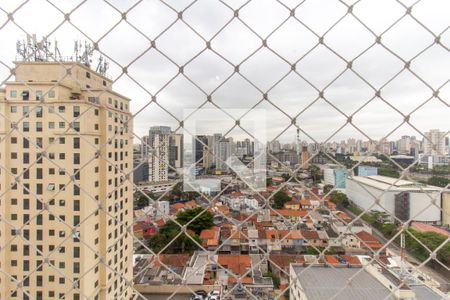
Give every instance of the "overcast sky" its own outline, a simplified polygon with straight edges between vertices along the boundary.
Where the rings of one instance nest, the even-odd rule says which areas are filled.
[[[83,1],[55,0],[47,1],[31,0],[14,13],[15,24],[8,20],[7,14],[15,10],[23,1],[11,0],[0,0],[0,61],[12,68],[15,57],[16,40],[25,38],[24,31],[42,36],[50,34],[50,40],[57,39],[63,55],[72,56],[74,40],[99,40],[100,50],[110,58],[109,75],[115,80],[114,89],[132,99],[131,109],[135,113],[139,111],[134,122],[135,133],[140,136],[145,135],[151,125],[169,125],[176,129],[178,122],[154,103],[148,104],[152,95],[156,95],[157,102],[179,119],[183,119],[183,110],[199,107],[211,93],[212,102],[225,109],[240,109],[253,107],[267,93],[268,99],[285,113],[265,100],[255,107],[266,110],[268,140],[276,137],[291,124],[291,118],[302,112],[296,120],[301,128],[319,142],[327,139],[348,120],[341,112],[349,116],[358,111],[353,117],[353,123],[372,139],[380,139],[402,123],[403,117],[395,110],[377,97],[361,109],[359,108],[375,96],[375,89],[381,88],[381,96],[399,111],[407,115],[431,97],[431,99],[411,115],[411,123],[422,132],[436,127],[444,131],[449,130],[450,68],[450,33],[449,24],[450,0],[422,0],[412,8],[412,15],[427,27],[428,31],[408,16],[386,31],[397,20],[406,13],[406,8],[394,0],[363,0],[354,5],[353,12],[373,33],[363,26],[351,15],[347,15],[333,29],[327,30],[349,11],[345,5],[335,0],[307,0],[299,6],[300,1],[282,1],[285,5],[269,0],[253,0],[239,10],[239,19],[233,18],[233,9],[239,8],[245,1],[224,1],[229,7],[216,0],[200,0],[195,2],[183,0],[159,1],[144,1],[118,0],[109,2],[122,12],[127,12],[127,22],[121,19],[121,13],[102,0],[88,0],[70,15],[71,24],[66,22],[55,31],[65,16],[49,3],[52,3],[67,14]],[[349,137],[368,139],[350,125],[348,125],[330,140],[341,140]],[[381,42],[397,55],[407,61],[412,59],[411,68],[423,81],[404,68],[404,62],[378,44],[366,51],[375,41],[375,35],[382,35]],[[231,120],[211,122],[207,127],[210,131],[225,132],[235,123]],[[420,136],[413,128],[405,124],[389,137],[394,140],[404,134]],[[284,141],[295,141],[295,128],[291,127],[278,138]],[[343,59],[353,61],[352,69],[373,86],[373,89],[351,70],[346,70],[347,64]],[[321,98],[309,106],[325,87],[324,97],[341,111],[337,110]],[[0,83],[8,77],[8,70],[0,64]],[[324,36],[324,43],[343,58],[338,56],[324,46],[318,44],[318,36]],[[439,90],[441,101],[432,97],[432,91],[427,85]],[[176,11],[183,11],[182,17],[202,38],[178,18]],[[206,48],[206,41],[211,41],[211,48],[227,60]],[[439,36],[442,45],[434,44],[434,35]],[[123,75],[121,66],[127,66],[129,76]],[[157,50],[150,47],[149,39],[155,41]],[[401,0],[407,6],[417,1]],[[295,8],[295,19],[290,16],[290,9]],[[178,72],[183,64],[186,77]],[[266,39],[268,48],[262,47],[262,39]],[[239,73],[234,73],[234,65],[239,65]],[[295,62],[297,73],[292,72],[291,67]],[[398,76],[386,85],[389,80],[400,71]],[[104,36],[117,22],[117,27]],[[216,34],[229,21],[225,29]],[[242,19],[254,32],[244,25]],[[235,130],[238,136],[243,131]],[[130,24],[142,32],[137,32]],[[342,1],[349,4],[355,1]],[[339,78],[329,85],[340,74]]]

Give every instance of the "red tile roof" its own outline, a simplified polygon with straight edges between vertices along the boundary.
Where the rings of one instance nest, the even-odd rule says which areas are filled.
[[[249,255],[218,255],[218,263],[222,266],[230,270],[235,274],[237,275],[241,275],[245,274],[248,269],[251,268],[251,259]]]

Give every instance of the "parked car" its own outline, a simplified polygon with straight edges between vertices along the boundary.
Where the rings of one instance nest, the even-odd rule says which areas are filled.
[[[206,291],[202,290],[198,290],[194,292],[190,298],[190,300],[202,300],[206,299],[207,295],[208,295]]]
[[[220,298],[220,292],[218,291],[212,291],[208,293],[207,300],[219,300]]]

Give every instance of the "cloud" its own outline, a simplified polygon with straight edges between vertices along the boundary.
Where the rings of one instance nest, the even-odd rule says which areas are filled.
[[[50,1],[54,6],[46,1],[28,1],[15,11],[20,4],[15,1],[2,2],[0,14],[0,38],[2,42],[0,61],[10,67],[15,57],[16,40],[24,38],[26,32],[57,39],[60,50],[66,56],[72,55],[73,41],[89,39],[99,43],[100,50],[111,59],[110,76],[116,80],[114,89],[132,99],[131,109],[135,114],[134,131],[139,136],[145,135],[149,127],[155,125],[168,125],[176,128],[183,116],[183,109],[199,107],[210,97],[214,104],[223,108],[251,108],[267,94],[267,99],[256,107],[267,109],[269,117],[268,130],[269,137],[275,137],[291,124],[291,118],[296,117],[301,128],[319,141],[325,140],[353,115],[354,124],[374,139],[380,139],[403,121],[403,117],[395,109],[406,115],[412,112],[411,121],[421,132],[436,128],[448,131],[449,93],[448,83],[450,66],[448,49],[439,44],[433,44],[439,34],[444,44],[448,39],[448,16],[444,13],[450,9],[449,1],[423,1],[412,7],[411,13],[419,22],[406,15],[406,7],[393,0],[373,1],[361,1],[355,4],[350,15],[347,7],[340,2],[332,0],[282,1],[285,7],[276,1],[253,1],[241,8],[245,1],[224,1],[229,7],[218,1],[202,0],[192,3],[188,1],[110,1],[90,0],[78,7],[81,1]],[[333,140],[363,135],[348,124]],[[404,134],[420,135],[408,126],[403,126],[390,136],[393,140]],[[279,138],[286,141],[293,141],[296,133],[292,127]],[[381,95],[394,109],[376,97],[365,108],[359,108],[374,97],[377,89],[381,89]],[[0,82],[9,75],[9,70],[0,64]],[[322,99],[307,108],[324,90],[324,96],[336,109]],[[14,20],[21,28],[6,19],[9,12],[14,12]],[[55,31],[68,12],[72,24],[66,22]],[[439,89],[441,100],[432,97],[433,91]],[[219,124],[211,124],[211,128],[220,132]],[[121,74],[124,66],[128,66],[128,75]],[[157,102],[149,105],[152,95],[156,96]],[[410,70],[405,69],[405,63],[411,60]],[[382,44],[374,44],[380,34]],[[238,8],[239,19],[232,17]],[[347,69],[348,61],[352,62],[352,70]],[[176,20],[181,10],[183,20]],[[415,111],[428,98],[427,104]],[[127,20],[120,20],[125,11]],[[239,73],[234,73],[235,66],[239,66]],[[318,44],[321,36],[325,45]],[[262,45],[266,38],[268,48]],[[150,47],[152,40],[157,48]],[[355,1],[344,1],[350,5]],[[179,72],[182,65],[184,74]],[[293,8],[296,12],[290,17]]]

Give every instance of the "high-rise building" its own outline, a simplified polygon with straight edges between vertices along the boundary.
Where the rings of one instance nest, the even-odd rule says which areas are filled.
[[[446,154],[445,151],[445,134],[447,133],[437,130],[439,129],[432,129],[428,132],[425,132],[425,136],[423,140],[423,150],[424,154],[429,155],[429,154],[434,155],[442,155]]]
[[[16,62],[15,81],[6,82],[5,88],[0,89],[0,112],[3,117],[0,126],[0,164],[3,168],[0,172],[0,213],[2,217],[0,224],[0,299],[110,299],[131,299],[133,239],[126,231],[132,223],[133,196],[132,179],[124,176],[132,171],[133,163],[129,99],[112,90],[112,81],[82,64],[74,62],[38,62]]]
[[[148,145],[150,149],[148,157],[149,165],[149,182],[159,182],[168,180],[169,166],[169,147],[170,141],[171,131],[170,127],[166,126],[152,126],[149,131]]]
[[[303,169],[307,169],[309,166],[309,160],[311,156],[308,150],[307,146],[302,146],[302,150],[300,154],[300,162]]]
[[[397,145],[398,153],[401,154],[409,155],[411,151],[411,137],[409,136],[402,136],[400,140],[397,141]]]
[[[178,170],[182,168],[183,166],[183,134],[173,133],[170,135],[169,142],[169,163],[171,167],[176,169]]]

